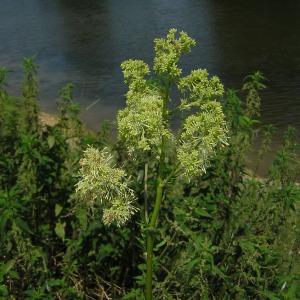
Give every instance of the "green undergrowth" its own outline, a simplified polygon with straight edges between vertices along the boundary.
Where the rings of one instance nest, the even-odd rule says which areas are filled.
[[[6,91],[7,77],[14,75],[4,68],[0,69],[0,299],[144,299],[146,282],[147,224],[148,214],[155,205],[149,199],[154,199],[158,164],[156,154],[149,152],[134,159],[128,155],[122,142],[111,142],[107,123],[95,136],[87,132],[80,118],[80,109],[75,103],[72,83],[61,89],[57,104],[59,115],[57,125],[41,125],[38,116],[40,110],[37,70],[32,58],[26,58],[23,63],[24,77],[22,85],[23,93],[20,99],[10,97]],[[213,156],[206,172],[189,180],[179,176],[173,176],[172,170],[177,161],[170,153],[166,152],[166,170],[168,184],[163,193],[163,205],[159,212],[159,226],[155,227],[155,241],[153,253],[152,299],[300,299],[300,247],[299,226],[300,192],[298,183],[300,171],[299,146],[295,129],[289,127],[265,179],[257,179],[255,172],[268,152],[275,129],[272,125],[264,125],[259,122],[260,102],[259,92],[263,93],[265,79],[259,71],[245,78],[241,91],[227,90],[220,101],[226,120],[228,132],[227,146],[219,149]],[[114,225],[104,227],[101,212],[90,218],[79,203],[74,189],[78,181],[79,162],[89,145],[110,152],[115,167],[122,167],[130,178],[129,185],[135,196],[138,211],[122,229]],[[253,149],[253,145],[258,136],[263,138],[252,173],[248,174],[246,166],[247,157]]]

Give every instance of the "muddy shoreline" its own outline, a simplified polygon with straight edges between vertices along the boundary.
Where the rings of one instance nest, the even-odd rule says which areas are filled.
[[[40,112],[39,115],[40,122],[44,125],[54,126],[58,121],[58,115],[54,114],[44,113],[46,112]]]

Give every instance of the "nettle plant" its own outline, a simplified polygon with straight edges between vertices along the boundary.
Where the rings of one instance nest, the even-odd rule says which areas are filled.
[[[149,65],[140,60],[127,60],[121,64],[124,74],[125,82],[129,87],[126,97],[126,108],[120,111],[117,116],[118,126],[118,139],[125,145],[128,155],[133,159],[150,156],[157,162],[152,164],[155,168],[156,183],[154,199],[147,199],[150,203],[141,209],[153,208],[152,214],[146,211],[145,226],[147,231],[146,238],[146,299],[152,299],[152,283],[153,249],[155,245],[155,232],[159,225],[158,216],[163,204],[164,195],[170,176],[190,179],[194,176],[203,174],[219,147],[227,145],[227,129],[224,115],[220,104],[217,100],[223,95],[224,89],[216,75],[210,78],[208,72],[203,69],[192,70],[188,76],[182,76],[182,71],[179,67],[179,62],[182,55],[191,51],[191,47],[196,45],[195,41],[184,32],[177,33],[177,29],[171,29],[165,38],[155,39],[155,54],[152,77]],[[103,222],[108,225],[115,221],[118,226],[124,225],[131,215],[137,211],[134,191],[129,188],[129,180],[122,169],[114,167],[113,158],[106,149],[99,151],[89,146],[81,160],[80,180],[76,188],[79,203],[94,213],[97,208],[103,208]],[[177,133],[171,127],[172,118],[177,118],[186,114]],[[175,95],[180,95],[177,104],[171,103],[170,94],[171,88],[175,90]],[[175,158],[171,172],[167,162],[169,157]]]

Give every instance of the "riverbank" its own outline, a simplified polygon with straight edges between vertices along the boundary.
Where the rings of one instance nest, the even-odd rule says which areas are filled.
[[[54,126],[54,125],[58,123],[59,119],[59,118],[58,114],[53,114],[47,113],[43,111],[42,110],[39,114],[39,119],[42,125]],[[97,134],[97,132],[93,130],[92,130],[85,125],[87,124],[84,124],[84,129],[86,133],[89,133],[96,136]]]
[[[44,112],[40,112],[39,115],[40,122],[44,125],[54,126],[58,121],[58,115],[46,113]]]

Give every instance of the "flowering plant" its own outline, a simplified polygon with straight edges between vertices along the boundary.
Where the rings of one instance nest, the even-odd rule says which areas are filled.
[[[166,184],[165,174],[167,153],[173,152],[178,161],[175,173],[189,178],[204,173],[211,158],[219,147],[227,144],[227,129],[224,115],[221,108],[221,104],[217,101],[223,94],[224,90],[222,85],[217,77],[209,78],[208,72],[202,69],[194,70],[187,76],[181,77],[182,71],[179,67],[179,62],[182,55],[191,51],[191,47],[195,45],[195,41],[184,32],[180,32],[177,38],[177,29],[170,29],[166,39],[155,39],[155,54],[152,77],[147,78],[150,74],[150,67],[141,60],[126,60],[121,66],[123,70],[125,81],[129,88],[126,97],[126,108],[120,110],[117,117],[118,125],[118,139],[123,142],[127,149],[129,155],[136,157],[141,152],[150,152],[157,159],[156,188],[153,211],[147,224],[146,299],[152,299],[152,266],[153,260],[154,234]],[[81,162],[81,180],[77,185],[77,190],[83,201],[93,208],[101,204],[104,209],[103,219],[104,223],[109,224],[115,219],[120,226],[137,210],[132,204],[134,200],[134,193],[126,186],[125,173],[120,169],[112,168],[110,164],[111,158],[105,151],[100,153],[94,149],[88,148]],[[177,135],[171,130],[170,121],[175,114],[192,111],[183,121],[182,127]],[[174,86],[181,95],[179,103],[175,108],[170,109],[170,89]]]

